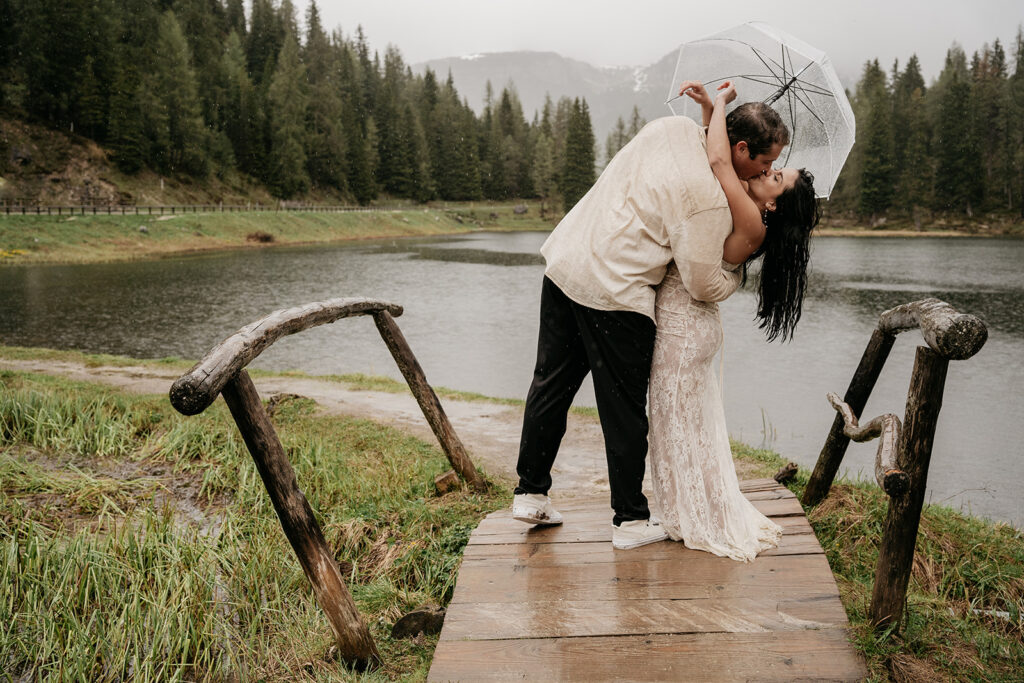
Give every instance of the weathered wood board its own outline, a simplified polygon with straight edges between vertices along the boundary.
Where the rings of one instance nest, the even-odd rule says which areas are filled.
[[[750,563],[734,562],[669,541],[627,551],[612,548],[608,500],[575,501],[559,508],[565,520],[561,527],[533,528],[512,520],[508,510],[490,514],[471,535],[429,675],[431,681],[472,680],[602,681],[607,680],[859,680],[867,676],[864,663],[849,640],[846,615],[825,556],[793,494],[770,479],[742,482],[744,493],[760,510],[784,527],[783,543]]]

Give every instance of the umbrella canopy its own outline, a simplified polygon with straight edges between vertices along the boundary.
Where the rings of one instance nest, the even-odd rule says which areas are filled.
[[[681,47],[667,102],[674,113],[701,120],[701,108],[688,97],[678,95],[679,84],[685,80],[701,80],[712,96],[718,85],[727,80],[734,82],[738,96],[730,108],[749,101],[763,101],[779,112],[790,131],[791,141],[775,165],[808,169],[815,176],[815,191],[818,197],[829,197],[855,138],[854,116],[844,90],[829,59],[823,52],[784,32],[761,22],[751,22],[734,27],[710,37],[685,43]]]

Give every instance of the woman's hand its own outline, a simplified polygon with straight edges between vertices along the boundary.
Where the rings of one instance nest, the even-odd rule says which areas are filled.
[[[737,92],[734,84],[730,81],[726,81],[717,87],[718,92],[716,96],[716,104],[719,99],[723,99],[725,104],[731,103],[737,96]]]
[[[710,96],[702,82],[693,80],[687,80],[680,85],[679,96],[685,95],[689,97],[701,106],[702,111],[703,125],[708,126],[714,106],[714,104]]]
[[[693,80],[687,80],[680,85],[679,96],[686,95],[702,106],[713,106],[713,102],[705,87],[702,82]]]

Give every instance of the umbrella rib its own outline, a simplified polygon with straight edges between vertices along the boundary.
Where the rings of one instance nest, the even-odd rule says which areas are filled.
[[[835,97],[834,93],[811,82],[797,78],[794,80],[794,84],[798,84],[803,87],[803,89],[814,94]]]
[[[769,78],[762,75],[754,74],[752,75],[738,75],[733,78],[742,78],[752,82],[770,86],[778,86],[780,82],[776,81],[762,80],[764,78]]]
[[[755,55],[768,70],[770,75],[776,79],[779,84],[783,82],[768,63],[764,59],[759,51],[751,46],[751,50],[753,51]]]
[[[794,92],[793,94],[804,106],[811,115],[820,123],[824,126],[824,122],[813,109],[809,102],[804,99],[800,97],[800,93]]]

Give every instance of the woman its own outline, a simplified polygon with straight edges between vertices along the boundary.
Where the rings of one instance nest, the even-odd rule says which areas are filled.
[[[717,304],[694,301],[683,286],[676,269],[672,266],[658,290],[656,301],[657,329],[650,383],[651,430],[649,438],[654,500],[661,513],[661,523],[672,539],[685,541],[686,546],[743,561],[751,561],[759,552],[779,544],[782,529],[755,509],[741,493],[732,458],[719,385],[711,364],[721,345],[722,331]],[[679,90],[702,105],[707,128],[708,159],[729,203],[735,227],[723,246],[723,259],[731,267],[745,269],[751,259],[762,257],[758,288],[758,318],[769,340],[789,338],[800,315],[805,284],[809,236],[820,215],[813,189],[813,178],[804,170],[778,169],[744,182],[733,169],[725,119],[725,107],[737,94],[730,83],[723,84],[713,104],[702,84],[688,81]]]

